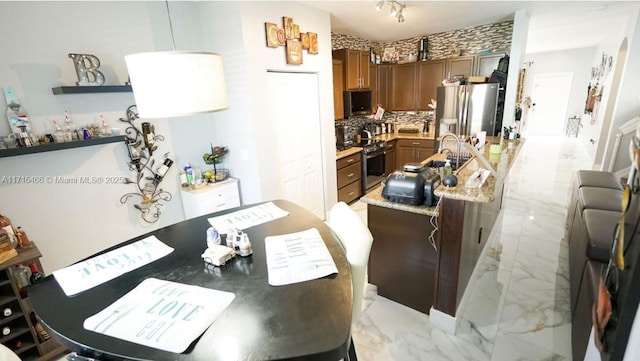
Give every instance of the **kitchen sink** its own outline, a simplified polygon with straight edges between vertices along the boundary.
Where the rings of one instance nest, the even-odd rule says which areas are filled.
[[[430,160],[424,165],[431,168],[437,168],[444,167],[446,163],[446,161],[442,160]],[[462,167],[467,161],[471,159],[470,157],[461,157],[460,160],[459,166]],[[457,170],[455,158],[451,159],[448,158],[450,162],[453,171]]]

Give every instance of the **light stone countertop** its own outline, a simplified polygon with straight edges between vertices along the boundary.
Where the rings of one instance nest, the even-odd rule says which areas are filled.
[[[339,150],[336,154],[336,160],[338,160],[345,157],[361,152],[363,148],[359,147],[350,147],[350,148],[340,151]]]
[[[458,183],[456,187],[439,186],[434,192],[436,196],[472,202],[488,203],[494,200],[497,192],[503,184],[515,159],[525,140],[521,139],[508,141],[493,137],[488,137],[488,143],[480,152],[496,171],[499,176],[490,175],[484,184],[479,188],[469,188],[465,187],[466,180],[477,168],[487,168],[479,159],[473,157],[453,173],[458,177]],[[365,203],[395,209],[408,211],[414,213],[429,215],[437,214],[437,209],[433,207],[407,205],[391,202],[382,197],[382,185],[365,195],[359,200]],[[498,154],[490,154],[490,147],[491,143],[502,144],[502,152]],[[444,154],[436,154],[420,162],[424,164],[433,159],[443,159]]]

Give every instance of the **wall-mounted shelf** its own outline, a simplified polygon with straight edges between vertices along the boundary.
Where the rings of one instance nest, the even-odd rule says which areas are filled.
[[[54,95],[69,94],[80,94],[103,93],[126,92],[132,92],[132,87],[129,85],[105,85],[101,86],[63,86],[51,88]]]
[[[96,138],[84,140],[78,140],[69,142],[57,143],[52,143],[28,147],[24,147],[4,149],[0,149],[0,158],[44,152],[90,146],[124,141],[125,137],[126,136],[121,135],[117,136],[113,136],[100,138]]]

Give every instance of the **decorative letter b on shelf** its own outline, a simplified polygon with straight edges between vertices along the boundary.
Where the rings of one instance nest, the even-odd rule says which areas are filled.
[[[75,54],[71,53],[67,55],[73,60],[77,75],[79,81],[75,84],[79,86],[99,86],[104,84],[105,79],[103,73],[98,70],[100,66],[100,60],[95,55],[87,54]]]

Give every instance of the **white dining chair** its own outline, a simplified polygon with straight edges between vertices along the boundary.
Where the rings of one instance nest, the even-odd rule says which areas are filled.
[[[345,248],[347,259],[350,265],[351,270],[353,295],[352,314],[351,323],[355,323],[359,318],[362,310],[362,305],[368,261],[373,239],[372,235],[358,214],[354,211],[344,202],[339,202],[332,207],[329,216],[329,227],[331,228]],[[350,360],[355,360],[355,349],[352,341],[350,352]]]

